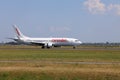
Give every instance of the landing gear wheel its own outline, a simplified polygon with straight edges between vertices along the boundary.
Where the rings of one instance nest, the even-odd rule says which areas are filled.
[[[76,49],[76,46],[73,46],[73,49]]]
[[[40,47],[43,49],[46,47],[44,46]]]
[[[50,47],[47,47],[47,49],[50,49]]]

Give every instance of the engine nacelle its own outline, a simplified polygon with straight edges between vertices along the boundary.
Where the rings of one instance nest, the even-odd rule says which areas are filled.
[[[45,43],[45,45],[44,46],[48,48],[52,47],[54,45],[51,43]]]

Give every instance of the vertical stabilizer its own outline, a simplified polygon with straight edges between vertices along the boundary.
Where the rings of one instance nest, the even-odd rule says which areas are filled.
[[[20,39],[21,38],[25,38],[25,36],[24,36],[16,25],[13,25],[14,31],[15,29],[16,36]]]

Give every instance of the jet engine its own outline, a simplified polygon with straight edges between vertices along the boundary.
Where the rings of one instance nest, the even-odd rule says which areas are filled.
[[[51,43],[45,43],[45,45],[44,46],[48,48],[50,48],[54,45]]]

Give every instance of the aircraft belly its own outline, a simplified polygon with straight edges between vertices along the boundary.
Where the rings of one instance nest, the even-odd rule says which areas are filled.
[[[58,46],[73,46],[75,44],[71,43],[67,42],[68,43],[64,42],[56,42],[58,43],[53,43],[53,45]]]

